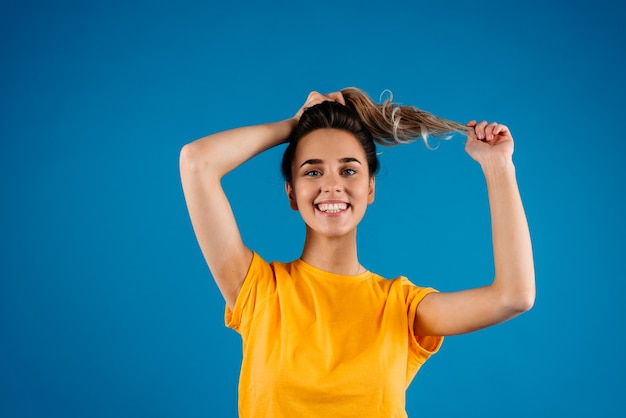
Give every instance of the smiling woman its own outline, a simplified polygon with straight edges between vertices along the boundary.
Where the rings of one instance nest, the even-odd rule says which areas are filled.
[[[357,248],[352,244],[356,239],[356,227],[363,217],[368,204],[372,203],[374,198],[374,177],[370,175],[363,148],[351,133],[334,129],[319,129],[307,134],[299,142],[292,165],[291,181],[286,181],[286,190],[292,209],[299,211],[307,227],[308,248],[322,247],[345,248]],[[307,261],[309,256],[303,254],[302,258]],[[313,250],[311,255],[315,256],[319,251]]]
[[[512,163],[513,140],[507,127],[497,123],[469,122],[466,127],[412,107],[394,105],[390,100],[378,105],[358,89],[351,88],[327,95],[312,92],[295,116],[280,122],[240,128],[207,136],[185,146],[181,152],[181,177],[192,224],[205,259],[226,302],[226,325],[239,332],[243,341],[243,357],[239,387],[239,414],[243,417],[342,417],[405,417],[405,391],[422,364],[439,349],[444,336],[468,332],[499,323],[531,308],[534,300],[534,272],[530,238]],[[491,285],[476,289],[446,293],[416,286],[403,277],[388,280],[366,269],[358,260],[356,238],[357,228],[375,194],[375,176],[378,169],[375,141],[388,146],[455,131],[467,133],[466,152],[482,166],[487,182],[492,219],[496,275]],[[307,228],[301,258],[288,263],[268,262],[244,245],[232,211],[219,181],[224,175],[254,156],[284,142],[288,143],[281,165],[291,208],[299,211]]]

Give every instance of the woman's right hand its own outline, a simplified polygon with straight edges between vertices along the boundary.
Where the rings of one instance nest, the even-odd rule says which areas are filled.
[[[328,93],[324,95],[315,91],[309,92],[309,94],[304,104],[298,111],[294,117],[297,120],[299,120],[304,111],[308,109],[308,108],[325,101],[333,101],[345,105],[345,99],[340,91]]]

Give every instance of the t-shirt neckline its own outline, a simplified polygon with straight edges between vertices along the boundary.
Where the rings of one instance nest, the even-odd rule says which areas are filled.
[[[312,265],[300,258],[299,258],[293,262],[300,267],[312,273],[316,276],[334,280],[343,281],[359,281],[364,280],[372,276],[373,273],[369,270],[355,275],[344,275],[327,271]]]

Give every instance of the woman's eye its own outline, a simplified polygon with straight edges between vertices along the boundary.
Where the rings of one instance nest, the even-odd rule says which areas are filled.
[[[321,172],[318,170],[309,170],[304,173],[305,176],[308,176],[313,177],[321,175]]]
[[[355,174],[357,173],[356,170],[355,170],[351,168],[347,168],[343,170],[343,174],[346,175],[350,176]]]

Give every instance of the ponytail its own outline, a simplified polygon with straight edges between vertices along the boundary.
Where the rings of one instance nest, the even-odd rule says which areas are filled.
[[[428,137],[432,136],[442,139],[449,139],[451,133],[458,133],[465,134],[467,127],[457,122],[438,117],[430,113],[411,106],[400,105],[394,102],[390,91],[388,98],[381,104],[374,103],[364,91],[354,87],[350,87],[341,90],[347,106],[357,113],[363,123],[371,133],[376,142],[385,146],[390,146],[409,143],[421,138],[428,148],[432,148],[428,142]]]

